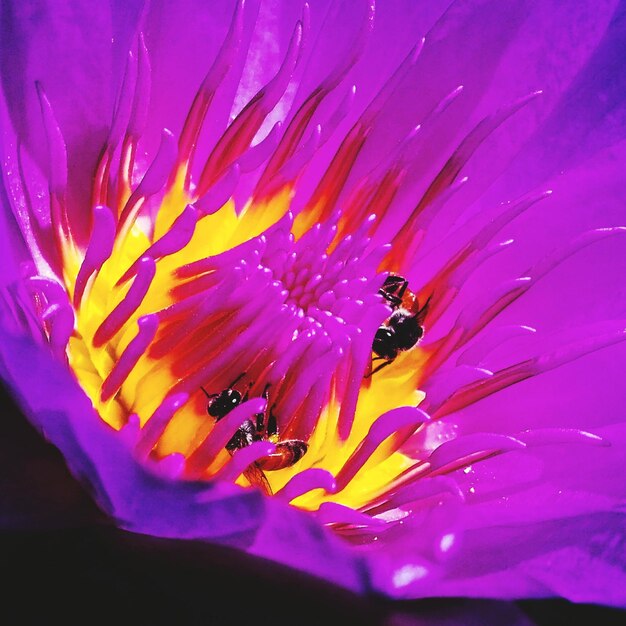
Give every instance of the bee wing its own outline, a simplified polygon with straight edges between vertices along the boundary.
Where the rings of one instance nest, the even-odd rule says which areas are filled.
[[[261,489],[265,495],[273,495],[271,487],[264,473],[256,463],[252,463],[243,473],[252,486],[255,486]]]

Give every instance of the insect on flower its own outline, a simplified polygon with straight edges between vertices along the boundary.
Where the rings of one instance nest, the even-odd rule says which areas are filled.
[[[288,440],[280,440],[276,417],[269,402],[269,391],[270,385],[268,382],[263,391],[262,396],[266,402],[265,410],[255,414],[254,419],[246,419],[225,446],[227,450],[231,454],[256,442],[270,441],[275,445],[275,449],[267,455],[257,459],[243,472],[251,484],[258,486],[267,494],[271,495],[272,489],[263,472],[280,470],[291,466],[298,462],[307,452],[308,446],[304,441],[294,439]],[[217,421],[221,420],[240,404],[247,401],[249,397],[249,390],[254,385],[251,381],[243,395],[238,390],[234,389],[235,384],[245,376],[245,371],[219,393],[209,394],[202,386],[202,390],[209,401],[206,412]]]
[[[623,510],[623,496],[605,497],[597,479],[598,467],[618,467],[623,449],[621,365],[604,354],[626,339],[621,281],[623,276],[624,168],[623,119],[621,82],[606,79],[623,53],[623,21],[613,3],[559,3],[395,0],[297,3],[232,0],[192,3],[74,2],[72,11],[32,10],[31,3],[9,3],[0,20],[1,202],[11,226],[0,231],[10,250],[0,301],[0,373],[38,429],[62,451],[74,475],[86,482],[101,508],[126,530],[158,536],[221,541],[330,577],[346,586],[401,597],[459,593],[491,596],[493,580],[505,596],[562,589],[541,573],[543,562],[560,562],[542,542],[537,564],[523,568],[536,538],[588,538],[585,504],[600,502],[603,513]],[[574,529],[570,534],[542,526],[567,517]],[[595,538],[588,554],[597,555],[618,542]],[[562,37],[556,54],[545,55],[544,39],[554,41]],[[584,443],[588,461],[581,470],[577,448]],[[583,290],[590,306],[577,307]]]
[[[400,352],[412,349],[424,335],[423,323],[426,317],[431,295],[421,307],[416,295],[408,289],[408,281],[401,276],[393,274],[386,278],[384,283],[378,293],[389,302],[392,309],[392,314],[379,328],[376,332],[372,348],[376,356],[371,361],[384,360],[365,376],[367,378],[394,362]]]

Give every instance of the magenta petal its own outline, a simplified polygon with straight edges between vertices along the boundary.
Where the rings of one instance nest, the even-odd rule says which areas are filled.
[[[281,490],[276,493],[278,497],[283,498],[287,501],[291,501],[301,495],[314,489],[321,488],[330,493],[335,492],[336,488],[335,478],[328,471],[318,468],[311,468],[299,473],[289,480]]]
[[[227,544],[314,574],[348,589],[403,599],[454,595],[510,598],[558,595],[574,600],[626,606],[626,436],[623,338],[626,205],[625,11],[618,1],[572,3],[481,0],[290,2],[282,0],[171,0],[53,3],[43,1],[8,5],[0,20],[1,119],[0,244],[4,255],[0,299],[0,373],[35,427],[62,452],[71,471],[115,524],[136,533]],[[149,416],[133,405],[120,432],[104,424],[66,366],[68,341],[91,340],[72,307],[87,299],[93,280],[138,216],[147,239],[114,278],[129,288],[101,318],[92,344],[114,362],[100,377],[100,399],[123,398],[126,380],[145,352],[158,369],[174,354],[173,386]],[[255,370],[236,407],[219,418],[186,460],[178,451],[157,460],[160,436],[208,379],[217,391],[242,367]],[[337,446],[359,431],[362,393],[382,379],[392,390],[414,385],[425,393],[369,415],[371,427],[340,461],[307,442],[329,400],[338,405]],[[172,290],[160,271],[207,224],[220,223],[219,208],[232,198],[246,229],[241,245],[203,259],[202,242],[173,274]],[[232,484],[281,448],[280,435],[291,438],[293,474],[273,498]],[[341,500],[369,468],[367,460],[391,449],[400,468],[372,499],[353,509]],[[152,239],[154,211],[188,162],[182,210],[169,230]],[[372,337],[392,332],[391,312],[420,325],[406,344],[382,356]],[[265,217],[255,212],[279,190],[288,199],[265,232],[253,232]],[[71,303],[61,255],[85,254]],[[380,286],[391,273],[404,275],[411,286],[397,304]],[[311,491],[330,496],[310,513],[288,503]],[[164,311],[138,309],[161,283],[166,285]],[[257,429],[247,442],[228,445],[245,427]],[[373,348],[386,369],[371,375]],[[267,408],[277,427],[258,425]],[[211,481],[215,457],[226,460]],[[76,250],[61,250],[71,232]],[[296,234],[305,219],[318,223]],[[1,520],[17,523],[11,510]]]
[[[626,567],[623,548],[626,517],[621,512],[599,513],[563,520],[549,521],[526,525],[492,526],[464,533],[462,548],[445,580],[437,581],[437,593],[443,595],[469,595],[477,597],[495,594],[510,597],[536,596],[543,597],[558,595],[576,602],[602,603],[620,606],[626,605]],[[467,577],[467,571],[472,571],[475,575]]]
[[[9,211],[2,210],[0,213],[0,246],[4,252],[3,261],[3,271],[0,279],[2,287],[12,283],[20,276],[20,262],[27,258],[24,242],[18,226],[13,217]],[[4,197],[4,189],[0,179],[0,205],[5,206],[9,204]]]
[[[326,579],[338,585],[357,591],[367,591],[369,586],[367,579],[366,566],[362,558],[357,554],[350,552],[345,544],[333,536],[313,518],[293,508],[285,508],[272,500],[267,503],[264,513],[265,517],[263,525],[249,549],[250,553],[280,562],[301,570],[303,564],[308,572]]]
[[[480,596],[494,593],[512,597],[561,595],[575,602],[600,602],[623,606],[626,574],[623,545],[626,540],[623,509],[626,488],[620,469],[625,461],[624,444],[624,427],[620,425],[599,431],[604,441],[613,440],[610,447],[586,444],[583,436],[575,443],[571,432],[564,432],[560,440],[571,440],[567,445],[558,444],[556,430],[527,440],[528,447],[542,443],[542,447],[532,449],[529,454],[510,454],[471,466],[468,471],[457,472],[457,481],[467,500],[460,519],[463,528],[462,537],[446,575],[435,584],[438,594]],[[509,475],[507,490],[503,491],[498,481]]]
[[[546,445],[540,449],[543,453],[532,457],[510,454],[471,466],[469,472],[458,472],[459,487],[466,493],[466,504],[460,509],[456,528],[447,530],[445,525],[438,526],[442,536],[456,536],[453,553],[443,568],[424,553],[421,561],[406,555],[407,537],[404,551],[395,548],[393,539],[386,549],[386,562],[393,576],[409,580],[409,584],[385,589],[386,593],[399,596],[429,594],[480,597],[496,595],[515,598],[561,596],[575,602],[602,603],[625,606],[626,563],[622,547],[626,539],[624,508],[624,483],[620,469],[624,462],[624,427],[614,427],[603,432],[604,439],[612,438],[615,443],[612,459],[601,461],[612,448],[575,444],[566,446]],[[584,481],[577,474],[576,468],[581,466],[582,458],[588,475]],[[514,474],[507,489],[503,490],[500,482],[507,473]],[[422,521],[419,533],[424,533],[434,525]],[[389,578],[382,578],[378,583],[388,585]]]
[[[111,211],[107,207],[101,206],[95,206],[93,212],[93,224],[89,244],[85,253],[85,257],[78,273],[73,300],[76,307],[80,304],[87,282],[94,272],[100,269],[103,264],[110,254],[113,248],[115,232],[115,219]]]
[[[10,335],[2,330],[3,361],[6,379],[10,381],[20,403],[32,418],[34,425],[63,452],[73,474],[86,484],[100,506],[128,529],[164,536],[176,535],[178,523],[184,521],[185,535],[190,537],[195,534],[216,537],[248,532],[255,528],[255,495],[215,484],[208,489],[192,485],[181,488],[185,495],[177,495],[177,484],[157,478],[133,459],[131,452],[114,432],[97,418],[86,397],[68,373],[28,340]],[[213,509],[216,517],[211,514],[204,523],[187,516],[194,510],[199,513],[205,509]],[[215,501],[211,506],[197,504],[197,497],[208,492]],[[225,520],[230,509],[240,520],[233,525]],[[225,495],[224,488],[228,494],[222,505],[216,505],[218,492]],[[155,502],[163,498],[163,507],[156,515]]]
[[[117,434],[94,414],[89,402],[68,373],[28,340],[8,333],[1,328],[3,378],[10,383],[20,404],[25,408],[37,428],[62,451],[72,472],[89,490],[101,508],[125,529],[157,536],[207,540],[243,547],[252,553],[294,566],[353,590],[364,590],[359,559],[349,555],[347,547],[306,514],[290,507],[278,500],[267,500],[257,491],[243,490],[227,483],[182,483],[159,477],[157,473],[142,466]]]
[[[136,27],[141,2],[124,3],[123,11],[111,11],[109,4],[39,2],[35,4],[12,5],[2,14],[2,80],[12,122],[28,151],[38,159],[40,167],[46,163],[44,152],[46,147],[42,122],[34,82],[39,81],[45,90],[68,148],[69,162],[70,201],[74,226],[82,236],[88,223],[80,208],[88,202],[88,182],[103,142],[106,138],[123,61]]]

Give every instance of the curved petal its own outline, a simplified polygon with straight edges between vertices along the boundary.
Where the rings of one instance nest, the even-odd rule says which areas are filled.
[[[26,148],[44,170],[46,162],[44,132],[35,90],[35,81],[39,81],[46,91],[68,147],[69,161],[69,202],[76,227],[83,235],[88,221],[86,207],[89,197],[86,193],[103,143],[107,136],[125,56],[136,28],[143,2],[121,2],[114,12],[108,3],[84,3],[63,2],[51,4],[43,1],[25,4],[7,4],[2,12],[0,62],[2,85],[12,122]]]
[[[419,534],[437,529],[448,554],[443,567],[434,554],[421,551],[410,529],[404,529],[404,536],[379,539],[379,546],[369,554],[372,560],[382,559],[387,572],[373,581],[386,593],[396,597],[431,595],[480,597],[486,595],[512,598],[562,596],[574,602],[603,603],[623,607],[626,570],[623,546],[626,539],[624,528],[624,484],[620,469],[624,463],[624,425],[600,430],[605,438],[614,442],[613,448],[574,444],[554,444],[532,450],[532,454],[511,453],[477,464],[457,473],[456,480],[466,496],[466,505],[457,510],[456,525],[450,526],[450,512],[434,519],[422,518]],[[442,499],[438,508],[449,506],[450,500]],[[399,538],[404,549],[398,549]],[[581,473],[581,457],[585,459]]]
[[[132,532],[226,544],[306,571],[352,590],[409,598],[438,594],[505,597],[561,595],[573,600],[626,605],[625,512],[624,345],[612,346],[624,311],[624,160],[623,75],[613,76],[624,51],[625,11],[612,0],[600,4],[481,0],[424,3],[395,0],[373,9],[373,2],[312,3],[154,0],[144,7],[141,2],[8,5],[2,16],[3,131],[0,242],[8,251],[6,282],[17,279],[25,253],[45,257],[50,235],[75,231],[80,244],[94,204],[104,204],[110,187],[117,190],[124,238],[143,205],[179,180],[177,166],[189,163],[184,199],[202,210],[185,240],[202,249],[173,276],[191,280],[163,290],[183,300],[156,312],[141,309],[174,254],[155,254],[121,277],[137,276],[99,327],[88,350],[106,344],[124,328],[123,339],[102,356],[112,362],[93,401],[112,399],[156,336],[160,359],[175,351],[176,393],[142,415],[127,415],[119,433],[101,420],[63,361],[74,318],[66,297],[73,286],[52,258],[49,263],[65,284],[35,279],[62,294],[62,303],[34,291],[40,320],[11,284],[0,324],[0,373],[37,429],[62,452],[71,470],[115,523]],[[154,461],[150,453],[178,411],[201,386],[204,377],[219,377],[231,358],[239,368],[250,348],[257,373],[286,391],[270,402],[246,392],[241,403],[191,452],[191,469],[207,477],[253,429],[256,447],[234,452],[226,476],[284,445],[272,461],[289,470],[307,451],[319,412],[338,402],[336,446],[348,446],[361,393],[377,388],[362,381],[379,330],[392,334],[390,309],[419,323],[414,344],[377,359],[410,363],[401,382],[390,366],[375,381],[411,391],[401,427],[375,433],[376,464],[384,458],[404,464],[368,505],[352,508],[329,499],[309,514],[275,498],[222,481],[191,480],[180,451]],[[366,435],[331,470],[313,467],[330,497],[343,493],[371,456]],[[91,246],[117,252],[115,206],[93,230]],[[156,251],[180,225],[172,212],[172,231],[159,222],[137,232],[143,250]],[[415,291],[396,297],[379,288],[386,272],[401,270]],[[214,225],[229,223],[238,245],[197,243]],[[432,418],[415,430],[416,378],[427,394],[424,404]],[[72,301],[79,303],[107,258],[86,268]],[[117,160],[130,164],[125,179],[108,183],[108,167]],[[68,195],[68,220],[58,230],[58,199]],[[507,334],[499,344],[495,327],[534,329],[538,332]],[[272,353],[265,335],[278,325],[284,331]],[[298,231],[302,217],[315,223],[317,208],[325,225]],[[46,330],[59,360],[38,339]],[[49,173],[48,192],[39,193],[41,173]],[[292,440],[267,444],[279,429]],[[166,149],[159,154],[156,142],[163,126]],[[289,370],[296,359],[311,378]],[[208,205],[235,196],[225,210]],[[220,334],[226,329],[237,337],[227,346]],[[277,207],[273,227],[262,221]]]
[[[345,545],[319,526],[313,518],[276,499],[268,500],[257,491],[244,490],[224,482],[204,483],[180,482],[163,477],[134,458],[130,449],[119,436],[96,416],[89,401],[68,372],[41,348],[25,337],[12,334],[0,327],[2,376],[37,429],[63,453],[72,474],[81,481],[101,508],[123,528],[136,532],[163,537],[205,540],[243,548],[254,554],[293,566],[355,591],[363,590],[360,557],[350,554]]]

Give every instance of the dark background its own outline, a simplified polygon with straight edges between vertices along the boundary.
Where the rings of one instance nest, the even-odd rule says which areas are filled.
[[[199,543],[157,539],[124,532],[110,526],[68,473],[58,451],[44,442],[22,416],[3,389],[0,428],[0,521],[0,565],[6,581],[0,584],[0,622],[8,624],[48,623],[61,620],[67,624],[203,624],[219,626],[233,624],[376,624],[381,626],[539,624],[626,624],[626,611],[591,605],[577,605],[561,600],[524,601],[513,603],[482,600],[451,599],[393,602],[377,597],[360,597],[297,571],[226,548]]]

